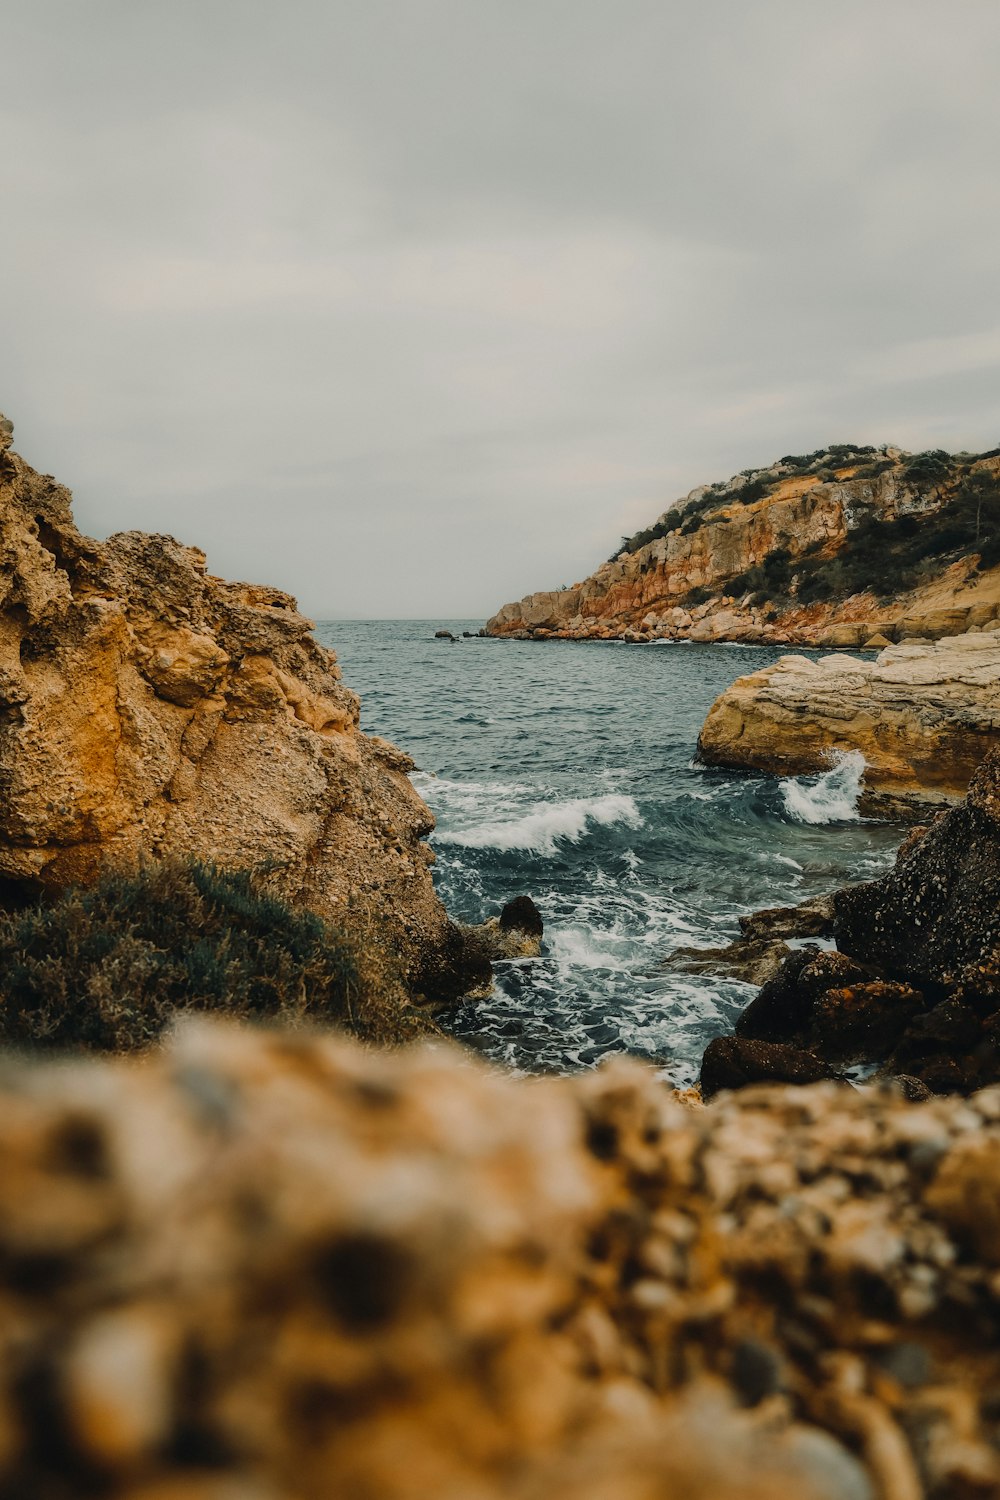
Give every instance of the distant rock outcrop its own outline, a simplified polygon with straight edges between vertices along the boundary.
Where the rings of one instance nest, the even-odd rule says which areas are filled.
[[[291,597],[272,588],[224,581],[207,573],[203,554],[168,537],[123,532],[100,544],[80,534],[72,521],[69,492],[12,453],[10,423],[0,425],[0,880],[34,889],[90,882],[101,871],[147,858],[187,856],[229,867],[270,868],[279,891],[334,922],[383,944],[399,962],[411,993],[435,999],[451,996],[469,983],[466,945],[433,892],[427,836],[434,820],[406,776],[413,763],[399,749],[359,732],[359,699],[344,686],[334,654],[318,645]]]
[[[788,456],[772,466],[692,491],[644,531],[623,540],[622,550],[584,581],[564,590],[537,593],[502,607],[486,626],[488,634],[530,638],[787,642],[859,647],[879,635],[883,644],[912,636],[938,637],[980,627],[1000,613],[1000,451],[982,455],[906,454],[895,448],[859,448],[841,445],[803,457]]]
[[[869,800],[913,809],[960,800],[984,755],[1000,742],[1000,632],[966,634],[932,643],[910,642],[885,649],[874,659],[837,655],[815,658],[784,656],[773,666],[737,680],[719,696],[709,712],[699,738],[699,754],[706,763],[796,776],[829,770],[832,753],[858,751],[865,757],[863,788]]]

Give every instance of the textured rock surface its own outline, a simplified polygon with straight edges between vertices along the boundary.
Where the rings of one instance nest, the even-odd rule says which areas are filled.
[[[699,739],[699,753],[708,764],[761,769],[785,775],[820,772],[830,767],[830,752],[858,750],[865,757],[864,789],[871,794],[914,805],[954,801],[963,795],[975,770],[988,750],[1000,743],[1000,634],[970,633],[935,643],[906,643],[888,648],[873,659],[833,655],[816,659],[787,655],[772,667],[738,680],[711,707]]]
[[[1000,568],[977,572],[975,556],[941,562],[918,587],[887,602],[865,593],[804,603],[781,597],[775,604],[732,585],[780,551],[793,568],[797,559],[836,557],[852,532],[869,520],[890,521],[936,513],[947,500],[947,485],[914,469],[910,456],[888,447],[859,461],[837,463],[805,474],[784,461],[719,485],[699,487],[656,520],[654,539],[602,565],[589,577],[567,589],[536,593],[503,606],[487,623],[486,633],[520,638],[741,640],[792,642],[833,646],[861,646],[878,634],[886,642],[919,635],[934,638],[980,627],[1000,615]],[[991,454],[973,464],[993,476],[1000,474],[1000,457]],[[747,503],[743,495],[761,489],[767,492]],[[701,513],[688,522],[693,507]]]
[[[834,932],[839,952],[806,948],[788,955],[738,1019],[734,1037],[719,1038],[705,1053],[702,1082],[708,1092],[779,1076],[791,1079],[789,1052],[810,1052],[831,1066],[856,1063],[881,1064],[884,1073],[914,1079],[935,1093],[966,1092],[1000,1081],[1000,751],[993,751],[974,775],[967,797],[926,829],[915,830],[898,852],[895,869],[881,880],[851,887],[834,896]]]
[[[496,1075],[446,1049],[379,1055],[327,1039],[292,1041],[197,1023],[147,1061],[34,1068],[6,1063],[0,1080],[0,1487],[11,1496],[99,1495],[132,1500],[303,1500],[335,1495],[368,1500],[722,1500],[893,1500],[996,1495],[1000,1486],[1000,1215],[1000,1092],[911,1106],[893,1093],[827,1084],[732,1094],[699,1111],[683,1107],[643,1066],[622,1064],[579,1079],[520,1081]]]
[[[835,899],[835,933],[840,949],[865,963],[875,965],[920,986],[960,986],[966,994],[976,993],[980,1007],[991,994],[1000,1007],[1000,752],[993,752],[975,773],[965,800],[900,850],[894,871],[882,879],[841,891]]]
[[[283,892],[350,928],[374,933],[398,955],[413,992],[446,993],[461,985],[462,942],[433,893],[425,838],[433,819],[407,778],[408,758],[389,744],[358,732],[358,700],[343,684],[334,654],[317,645],[291,597],[271,588],[225,582],[206,573],[204,554],[167,537],[124,532],[100,544],[81,535],[72,522],[69,491],[9,452],[10,432],[0,432],[0,879],[50,888],[92,879],[101,869],[150,856],[187,855],[229,866],[270,865]]]

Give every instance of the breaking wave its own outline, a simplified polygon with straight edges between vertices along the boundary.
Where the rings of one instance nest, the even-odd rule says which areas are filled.
[[[864,755],[859,751],[839,752],[832,768],[818,777],[808,778],[789,778],[781,781],[780,786],[785,812],[793,821],[813,825],[859,821],[858,803],[865,766]]]
[[[489,821],[462,831],[439,832],[437,841],[462,847],[504,850],[524,850],[543,855],[556,854],[560,843],[577,843],[594,827],[618,825],[640,828],[643,820],[633,796],[609,794],[599,797],[573,799],[546,805],[515,819]]]

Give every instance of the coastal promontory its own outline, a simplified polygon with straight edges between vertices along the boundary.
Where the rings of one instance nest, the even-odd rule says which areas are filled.
[[[622,544],[591,576],[569,588],[533,594],[502,607],[486,624],[487,634],[520,638],[735,641],[853,647],[919,637],[936,639],[983,626],[1000,612],[1000,449],[983,454],[907,453],[897,448],[839,444],[695,489]]]

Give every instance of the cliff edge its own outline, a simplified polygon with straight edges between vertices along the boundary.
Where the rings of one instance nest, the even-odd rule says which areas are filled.
[[[521,638],[729,640],[859,647],[875,636],[881,644],[913,637],[940,638],[984,625],[1000,613],[1000,449],[985,454],[905,453],[897,448],[836,445],[805,456],[789,455],[767,468],[746,471],[726,482],[699,487],[662,514],[651,526],[622,541],[619,551],[584,581],[559,591],[537,593],[503,607],[487,622],[486,634]]]
[[[317,644],[291,596],[267,587],[225,581],[206,572],[205,554],[168,536],[126,532],[99,543],[80,534],[72,520],[70,491],[36,472],[11,450],[12,426],[0,420],[0,878],[10,894],[92,882],[105,870],[173,856],[269,872],[278,892],[389,952],[414,997],[445,999],[469,986],[464,941],[433,892],[427,843],[434,819],[406,776],[410,760],[390,744],[359,732],[359,699],[345,687],[334,654]]]

